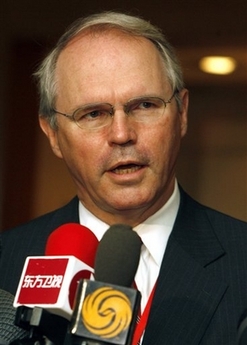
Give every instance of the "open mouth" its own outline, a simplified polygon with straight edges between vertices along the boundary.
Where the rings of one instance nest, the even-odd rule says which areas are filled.
[[[112,172],[119,175],[128,174],[135,172],[141,169],[144,166],[139,165],[129,164],[130,165],[125,165],[119,166],[116,168],[112,170]]]

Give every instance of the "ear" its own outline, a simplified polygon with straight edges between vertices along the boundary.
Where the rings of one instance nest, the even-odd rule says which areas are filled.
[[[180,115],[181,127],[181,137],[185,136],[186,132],[187,132],[188,122],[188,114],[189,96],[189,91],[186,89],[184,89],[180,91],[181,106],[179,111]]]
[[[52,128],[47,120],[43,117],[39,117],[39,123],[42,130],[44,132],[48,139],[50,143],[52,150],[57,157],[62,158],[63,158],[62,152],[61,152],[58,139],[58,130]]]

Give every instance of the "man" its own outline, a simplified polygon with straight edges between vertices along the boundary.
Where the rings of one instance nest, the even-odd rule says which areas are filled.
[[[175,175],[176,162],[181,141],[187,129],[188,92],[184,87],[180,68],[172,49],[159,30],[141,19],[117,13],[102,13],[76,22],[62,37],[55,48],[44,61],[37,74],[40,86],[40,126],[47,136],[54,154],[63,159],[69,170],[77,188],[77,197],[65,207],[33,221],[21,227],[3,233],[2,239],[1,278],[0,288],[15,293],[26,255],[42,255],[48,235],[61,224],[76,221],[90,228],[100,240],[109,226],[116,223],[130,224],[141,238],[143,243],[140,261],[135,280],[142,295],[142,313],[155,286],[155,291],[149,316],[142,341],[142,345],[180,344],[195,344],[226,345],[235,343],[239,319],[247,305],[247,237],[246,224],[205,207],[194,201],[178,186]]]

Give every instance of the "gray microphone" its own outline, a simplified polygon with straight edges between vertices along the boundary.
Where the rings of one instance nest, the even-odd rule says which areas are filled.
[[[16,310],[13,306],[14,296],[8,292],[4,290],[0,289],[0,345],[10,345],[8,344],[18,338],[26,337],[28,334],[28,332],[14,325]]]
[[[240,345],[247,345],[247,311],[246,309],[244,313],[243,313],[239,322],[238,328],[237,339],[237,344]]]

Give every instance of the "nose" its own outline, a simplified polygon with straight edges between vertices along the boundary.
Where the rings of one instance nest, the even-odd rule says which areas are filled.
[[[109,125],[108,140],[110,145],[115,145],[113,144],[120,145],[132,144],[137,141],[136,140],[137,138],[136,127],[133,121],[131,121],[131,117],[130,117],[125,113],[124,109],[120,109],[122,110],[115,110],[114,114],[112,117],[112,121],[110,127]]]

